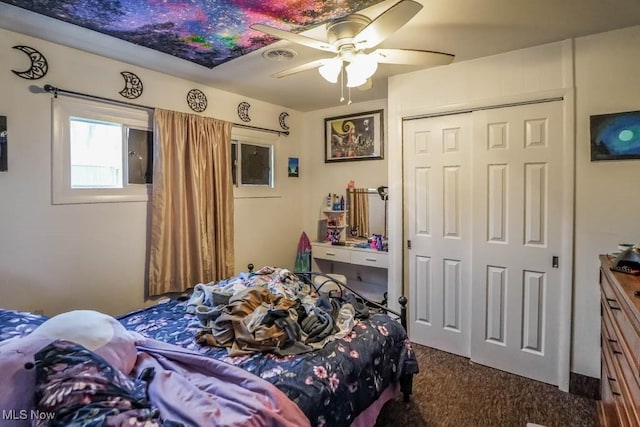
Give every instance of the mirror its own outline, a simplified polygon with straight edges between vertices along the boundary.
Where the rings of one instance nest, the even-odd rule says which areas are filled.
[[[379,234],[386,238],[387,232],[386,216],[387,186],[382,186],[378,188],[349,188],[346,190],[348,207],[347,220],[348,225],[347,236],[350,238],[367,238],[375,234]]]

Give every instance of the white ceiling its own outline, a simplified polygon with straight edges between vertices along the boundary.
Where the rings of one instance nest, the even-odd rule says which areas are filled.
[[[412,20],[377,47],[432,50],[454,54],[457,62],[566,39],[640,24],[640,0],[418,0],[424,7]],[[180,77],[223,90],[283,106],[297,111],[308,111],[340,105],[340,85],[327,83],[315,69],[279,79],[269,77],[273,73],[327,56],[324,52],[282,41],[211,69],[155,51],[5,4],[0,2],[0,27]],[[355,102],[387,98],[387,76],[418,70],[416,67],[381,64],[372,81],[372,88],[364,91],[357,89],[351,90],[351,99]],[[286,62],[273,62],[262,57],[263,50],[275,47],[282,47],[294,49],[298,54],[293,60]],[[373,18],[398,0],[387,0],[362,12]],[[320,26],[303,34],[317,38],[324,38],[324,27]]]

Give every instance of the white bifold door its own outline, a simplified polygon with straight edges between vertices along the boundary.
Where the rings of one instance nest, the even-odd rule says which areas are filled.
[[[476,362],[545,382],[557,385],[559,376],[559,353],[558,330],[562,270],[571,267],[562,263],[560,255],[563,234],[563,194],[569,194],[563,187],[563,109],[560,101],[474,111],[469,113],[405,121],[403,126],[406,233],[412,248],[408,250],[410,318],[410,337],[415,342],[469,357]]]

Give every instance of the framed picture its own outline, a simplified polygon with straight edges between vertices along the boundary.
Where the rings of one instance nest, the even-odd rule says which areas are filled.
[[[288,160],[288,177],[299,177],[299,158],[289,157]]]
[[[7,120],[7,116],[0,116],[0,171],[8,171],[8,153]]]
[[[325,163],[343,161],[383,159],[383,143],[384,139],[383,126],[383,109],[356,114],[329,118],[325,118]]]
[[[625,112],[597,115],[590,116],[591,154],[591,161],[607,160],[640,159],[640,111]]]

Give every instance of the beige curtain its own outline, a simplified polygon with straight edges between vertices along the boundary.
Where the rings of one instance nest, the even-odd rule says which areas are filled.
[[[357,230],[357,235],[364,237],[369,235],[369,208],[368,189],[363,188],[348,189],[350,198],[349,203],[349,225],[351,230]]]
[[[151,236],[148,271],[149,295],[158,295],[170,292],[181,292],[200,282],[205,283],[231,276],[234,268],[233,215],[233,192],[230,169],[231,123],[211,118],[190,114],[156,109],[154,116],[154,165],[151,210]]]

